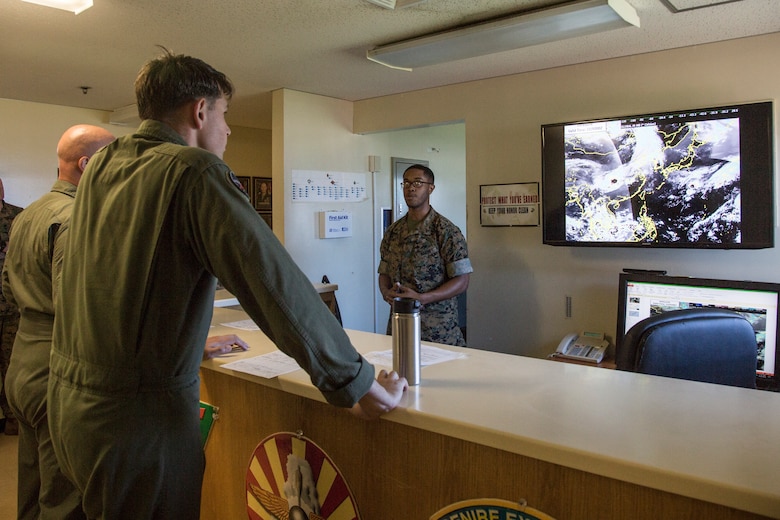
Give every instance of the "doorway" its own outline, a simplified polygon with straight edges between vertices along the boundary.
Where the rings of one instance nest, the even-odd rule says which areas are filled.
[[[389,220],[393,221],[405,214],[407,210],[400,184],[405,169],[417,163],[429,166],[435,173],[436,188],[431,197],[432,206],[459,227],[467,239],[466,182],[466,125],[463,121],[390,131],[371,136],[386,149],[383,160],[387,166],[374,175],[375,208],[374,265],[378,267],[380,255],[379,246],[386,228],[382,225]],[[375,284],[374,291],[374,332],[382,334],[386,332],[390,309]],[[466,318],[465,305],[461,305],[460,319],[464,327]]]
[[[417,164],[432,168],[436,176],[435,180],[438,186],[431,198],[431,202],[438,212],[454,222],[466,237],[465,163],[465,123],[394,132],[392,135],[398,150],[406,147],[418,149],[421,142],[431,142],[437,145],[426,150],[432,159],[418,159],[406,157],[390,157],[390,167],[392,220],[394,221],[405,215],[408,210],[403,195],[402,181],[404,172],[411,166]],[[384,334],[388,317],[388,307],[378,294],[375,332]],[[458,296],[459,325],[465,337],[467,319],[466,292]],[[403,139],[402,135],[409,136]]]

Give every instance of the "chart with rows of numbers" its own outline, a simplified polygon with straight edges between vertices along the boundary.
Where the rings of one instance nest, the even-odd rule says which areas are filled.
[[[366,173],[334,172],[322,171],[292,170],[292,202],[336,201],[341,202],[360,202],[368,198]]]

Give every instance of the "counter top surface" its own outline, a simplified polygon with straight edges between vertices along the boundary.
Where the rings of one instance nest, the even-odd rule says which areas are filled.
[[[225,289],[216,289],[215,296],[214,307],[228,307],[240,305],[236,297]],[[334,292],[338,290],[338,285],[333,283],[311,283],[317,293],[321,294],[330,292]]]
[[[442,348],[466,354],[464,358],[422,368],[421,385],[408,389],[398,409],[382,417],[388,420],[608,477],[780,519],[780,394],[747,389],[672,379],[464,348],[435,345]],[[251,345],[251,350],[206,361],[201,366],[319,401],[325,402],[302,369],[271,380],[222,368],[225,363],[270,352],[277,347],[260,331],[239,331],[220,324],[247,318],[241,310],[216,308],[210,335],[236,333]],[[346,331],[360,353],[391,349],[390,336],[350,330]]]

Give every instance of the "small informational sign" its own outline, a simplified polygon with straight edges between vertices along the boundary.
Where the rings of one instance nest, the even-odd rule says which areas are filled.
[[[534,181],[529,183],[484,185],[480,185],[480,222],[482,226],[538,226],[540,222],[539,209],[539,183]]]
[[[352,236],[352,213],[341,211],[324,211],[319,214],[320,233],[319,234],[320,238],[340,238]]]
[[[430,517],[430,520],[453,520],[468,519],[491,520],[555,520],[553,517],[529,507],[522,501],[521,503],[498,499],[485,498],[461,501],[450,505],[440,510]]]

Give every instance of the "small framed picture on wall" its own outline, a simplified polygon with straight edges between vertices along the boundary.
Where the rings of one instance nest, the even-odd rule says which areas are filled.
[[[259,212],[270,212],[272,209],[272,179],[264,177],[253,177],[252,196],[255,209]]]

